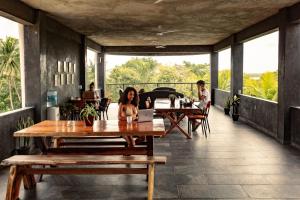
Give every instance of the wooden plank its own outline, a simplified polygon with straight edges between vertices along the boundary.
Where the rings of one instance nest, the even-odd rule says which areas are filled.
[[[22,178],[22,174],[20,173],[21,169],[21,167],[17,166],[11,166],[10,169],[8,180],[6,196],[5,200],[17,200],[19,196],[19,192]]]
[[[30,174],[75,174],[79,175],[90,174],[136,174],[147,174],[147,168],[34,168],[30,169],[26,169],[23,173]]]
[[[109,164],[140,164],[159,163],[163,164],[166,163],[166,156],[109,156],[87,155],[16,155],[2,161],[1,165],[86,165]]]
[[[28,128],[15,132],[14,135],[16,137],[71,137],[90,137],[90,138],[102,136],[148,136],[160,136],[164,135],[164,131],[165,129],[163,119],[155,119],[151,122],[147,122],[139,123],[135,121],[130,125],[125,122],[127,121],[111,120],[99,120],[95,121],[94,126],[89,127],[85,125],[83,121],[53,121],[47,120],[34,125]]]
[[[153,199],[154,187],[154,164],[150,164],[148,167],[148,200],[152,200]]]
[[[130,148],[120,147],[105,147],[101,148],[97,147],[98,148],[88,147],[64,147],[62,148],[50,148],[46,150],[47,155],[48,154],[59,154],[64,155],[62,154],[75,155],[146,155],[148,150],[144,147],[134,147]]]

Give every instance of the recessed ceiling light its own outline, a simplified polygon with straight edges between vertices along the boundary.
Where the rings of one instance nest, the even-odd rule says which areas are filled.
[[[159,45],[155,46],[155,48],[166,48],[166,46],[162,45]]]

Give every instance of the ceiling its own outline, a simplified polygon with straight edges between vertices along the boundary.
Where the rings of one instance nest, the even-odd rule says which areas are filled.
[[[169,45],[212,45],[229,36],[278,12],[280,8],[290,6],[300,1],[300,0],[21,0],[30,6],[47,12],[53,17],[70,28],[88,36],[89,38],[102,45],[107,46],[146,46]]]

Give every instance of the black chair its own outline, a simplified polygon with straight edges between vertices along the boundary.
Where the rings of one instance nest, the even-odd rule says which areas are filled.
[[[108,121],[108,108],[110,104],[110,99],[106,98],[102,98],[100,102],[99,108],[98,112],[100,112],[99,115],[101,120],[101,113],[103,117],[103,119],[105,119],[105,115],[106,113],[106,117]]]
[[[176,92],[176,89],[168,87],[159,87],[152,90],[155,91],[165,91]]]

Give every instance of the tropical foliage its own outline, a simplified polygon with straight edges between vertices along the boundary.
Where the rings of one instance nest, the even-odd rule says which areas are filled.
[[[138,90],[142,88],[146,91],[150,91],[158,86],[165,87],[171,87],[176,88],[177,91],[191,97],[197,95],[196,89],[196,85],[191,83],[195,83],[201,79],[210,82],[209,69],[209,64],[195,64],[190,62],[184,61],[182,64],[169,66],[159,63],[149,56],[145,58],[134,58],[130,60],[124,64],[116,66],[108,76],[106,80],[106,93],[112,100],[116,102],[119,97],[118,91],[123,88],[124,83],[124,87],[129,86],[134,86]],[[175,84],[177,83],[190,83],[188,84]],[[154,84],[148,84],[150,83],[156,83]],[[117,84],[115,85],[109,85],[111,84]]]
[[[86,87],[87,91],[89,88],[89,84],[92,82],[96,83],[95,82],[95,64],[90,60],[89,60],[86,70]]]
[[[227,70],[220,70],[218,74],[218,88],[222,90],[230,91],[230,90],[231,74],[230,69],[225,69]]]
[[[5,38],[7,39],[0,39],[0,112],[4,112],[16,109],[21,107],[21,86],[20,63],[20,59],[18,39],[10,37]]]
[[[260,74],[244,74],[244,78],[243,85],[244,83],[243,94],[244,94],[252,96],[269,100],[273,101],[277,101],[278,97],[278,72],[276,71],[274,72],[267,72]]]

